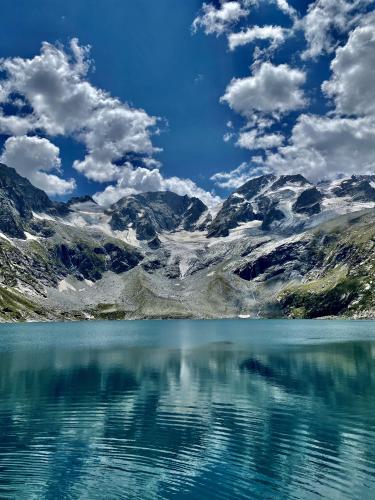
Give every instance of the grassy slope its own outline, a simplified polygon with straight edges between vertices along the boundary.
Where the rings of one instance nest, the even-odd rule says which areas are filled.
[[[374,251],[375,243],[375,211],[367,211],[363,213],[344,216],[323,225],[314,231],[316,239],[321,240],[322,258],[321,266],[306,276],[302,284],[292,285],[287,286],[278,297],[286,315],[292,317],[299,317],[312,318],[326,316],[359,317],[375,317],[375,255]]]

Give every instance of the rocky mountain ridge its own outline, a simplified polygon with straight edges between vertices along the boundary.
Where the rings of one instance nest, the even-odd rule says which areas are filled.
[[[5,165],[0,166],[0,321],[107,318],[197,318],[232,317],[375,317],[373,285],[375,230],[375,176],[358,176],[315,185],[300,175],[267,175],[251,179],[235,191],[213,212],[201,200],[168,192],[146,193],[128,196],[107,208],[101,207],[89,196],[71,198],[67,203],[57,203]]]

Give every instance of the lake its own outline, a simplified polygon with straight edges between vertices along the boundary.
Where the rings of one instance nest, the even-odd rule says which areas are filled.
[[[375,321],[222,320],[218,321],[146,321],[0,325],[0,498],[9,499],[257,499],[375,499]]]

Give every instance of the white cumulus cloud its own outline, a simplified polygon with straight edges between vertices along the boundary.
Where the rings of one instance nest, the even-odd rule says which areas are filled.
[[[212,4],[204,3],[200,12],[193,22],[192,28],[194,32],[201,28],[203,29],[206,34],[213,34],[220,35],[226,31],[243,17],[247,16],[249,12],[239,1],[223,1],[219,8],[217,8]]]
[[[335,49],[337,45],[337,33],[344,34],[351,30],[353,26],[361,17],[361,9],[373,3],[373,0],[317,0],[310,4],[306,16],[300,21],[299,26],[303,29],[307,43],[307,48],[302,55],[303,59],[315,58],[325,53],[332,53]]]
[[[229,47],[232,51],[236,48],[240,46],[246,45],[253,42],[257,40],[271,40],[272,45],[276,46],[284,41],[286,36],[286,30],[279,26],[275,26],[271,25],[261,26],[255,25],[244,30],[234,33],[230,33],[228,36],[228,41]]]
[[[51,137],[60,135],[73,138],[85,145],[87,151],[85,158],[74,163],[74,167],[90,179],[109,182],[120,175],[117,164],[127,153],[133,153],[150,158],[156,150],[151,142],[152,128],[157,124],[157,118],[148,115],[144,110],[132,107],[91,84],[87,79],[90,66],[89,47],[80,46],[77,39],[71,39],[69,53],[63,47],[43,42],[40,54],[32,58],[6,58],[0,60],[0,70],[6,75],[0,83],[2,102],[12,103],[12,95],[22,96],[32,111],[27,114],[17,115],[5,115],[3,110],[0,115],[0,133],[8,135],[23,135],[32,131],[41,131]]]
[[[285,14],[292,18],[296,18],[297,17],[297,13],[295,9],[286,1],[288,0],[274,0],[278,8]]]
[[[255,177],[269,173],[268,169],[264,166],[260,167],[256,166],[257,160],[260,158],[254,157],[252,159],[252,164],[250,163],[244,162],[235,169],[228,172],[221,172],[217,173],[210,178],[219,187],[223,189],[236,189],[241,186],[251,178]]]
[[[339,174],[366,174],[373,173],[375,168],[375,119],[371,117],[353,118],[331,117],[323,117],[305,114],[300,116],[294,128],[288,145],[280,148],[276,153],[269,154],[266,160],[265,165],[272,170],[281,173],[297,172],[302,173],[312,180],[335,177]]]
[[[211,207],[216,205],[222,201],[219,197],[212,193],[206,191],[196,185],[192,180],[175,177],[164,178],[158,169],[149,169],[142,167],[135,168],[130,165],[126,165],[123,169],[122,176],[115,185],[108,186],[104,191],[96,193],[94,198],[100,205],[108,206],[125,196],[132,194],[143,192],[162,191],[172,191],[180,195],[186,195],[200,198],[207,206]]]
[[[235,111],[246,117],[250,117],[253,113],[258,111],[266,113],[283,113],[302,108],[307,104],[301,86],[305,83],[306,75],[302,70],[292,68],[286,64],[274,65],[269,62],[265,62],[259,68],[254,71],[252,76],[244,78],[234,78],[228,86],[224,95],[221,99],[222,102],[226,102]]]
[[[255,4],[272,3],[292,20],[292,27],[266,25],[262,26],[251,25],[236,32],[231,29],[235,23],[226,30],[230,49],[251,43],[258,44],[255,49],[251,74],[246,77],[232,79],[220,101],[229,105],[232,110],[245,118],[246,124],[237,135],[233,129],[224,136],[225,141],[237,136],[235,145],[251,150],[260,150],[259,155],[229,172],[220,172],[211,177],[216,185],[225,188],[236,188],[255,173],[273,172],[280,173],[301,172],[308,178],[316,180],[335,177],[340,174],[349,175],[356,173],[375,173],[375,13],[370,11],[375,4],[375,0],[315,0],[310,3],[306,15],[301,18],[295,9],[285,0],[260,0]],[[320,86],[323,94],[332,105],[331,111],[321,115],[310,113],[305,110],[311,102],[307,97],[304,90],[309,61],[323,54],[331,55],[331,77]],[[296,67],[298,60],[290,57],[288,63],[276,65],[271,62],[272,46],[276,47],[301,29],[306,39],[306,50],[301,54],[304,66]],[[283,129],[281,120],[292,111],[301,111],[288,137],[284,135],[288,128]],[[260,40],[270,40],[269,50],[259,47]]]
[[[166,178],[159,172],[160,163],[152,157],[159,150],[153,146],[151,139],[158,121],[156,117],[148,115],[143,109],[135,108],[91,84],[88,79],[90,66],[89,47],[80,46],[77,39],[71,39],[70,50],[66,51],[62,46],[43,43],[40,54],[30,58],[6,58],[0,60],[0,69],[5,76],[0,82],[0,102],[19,107],[19,114],[7,114],[0,106],[0,133],[10,135],[5,144],[2,160],[50,194],[63,194],[74,190],[75,181],[61,178],[59,150],[48,139],[25,134],[43,133],[49,137],[60,136],[73,138],[84,145],[86,149],[85,158],[74,160],[73,167],[89,179],[100,182],[114,182],[102,192],[96,195],[97,200],[104,204],[108,204],[129,193],[162,190],[167,190],[198,197],[211,206],[221,199],[200,188],[191,180],[174,177]],[[223,12],[219,16],[224,24],[242,13],[233,5],[223,5]],[[129,155],[136,157],[145,167],[134,168],[128,160]],[[22,108],[26,104],[27,114]],[[16,104],[13,96],[17,96]]]
[[[330,80],[324,82],[322,88],[326,95],[333,98],[336,106],[336,113],[348,115],[358,115],[362,116],[375,115],[375,16],[372,15],[365,18],[361,26],[354,29],[350,34],[347,42],[344,46],[337,49],[336,54],[331,63],[332,76]]]
[[[237,141],[236,145],[243,148],[251,150],[256,149],[263,149],[265,150],[281,146],[283,142],[284,138],[280,133],[271,133],[262,135],[258,130],[250,130],[252,131],[241,132]]]
[[[59,148],[45,138],[22,136],[8,138],[5,142],[3,151],[0,160],[9,166],[15,168],[19,174],[29,179],[33,184],[51,195],[57,194],[61,195],[72,192],[75,187],[74,179],[66,180],[50,172],[60,172],[61,162],[59,155]]]

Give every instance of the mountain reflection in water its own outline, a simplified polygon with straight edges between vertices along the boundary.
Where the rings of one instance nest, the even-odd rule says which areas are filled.
[[[0,352],[0,498],[32,499],[85,498],[94,499],[111,498],[263,498],[374,498],[375,486],[375,340],[302,345],[267,345],[220,341],[198,346],[128,345],[91,344],[87,349],[82,345],[64,347],[63,343],[33,349],[32,343]]]

